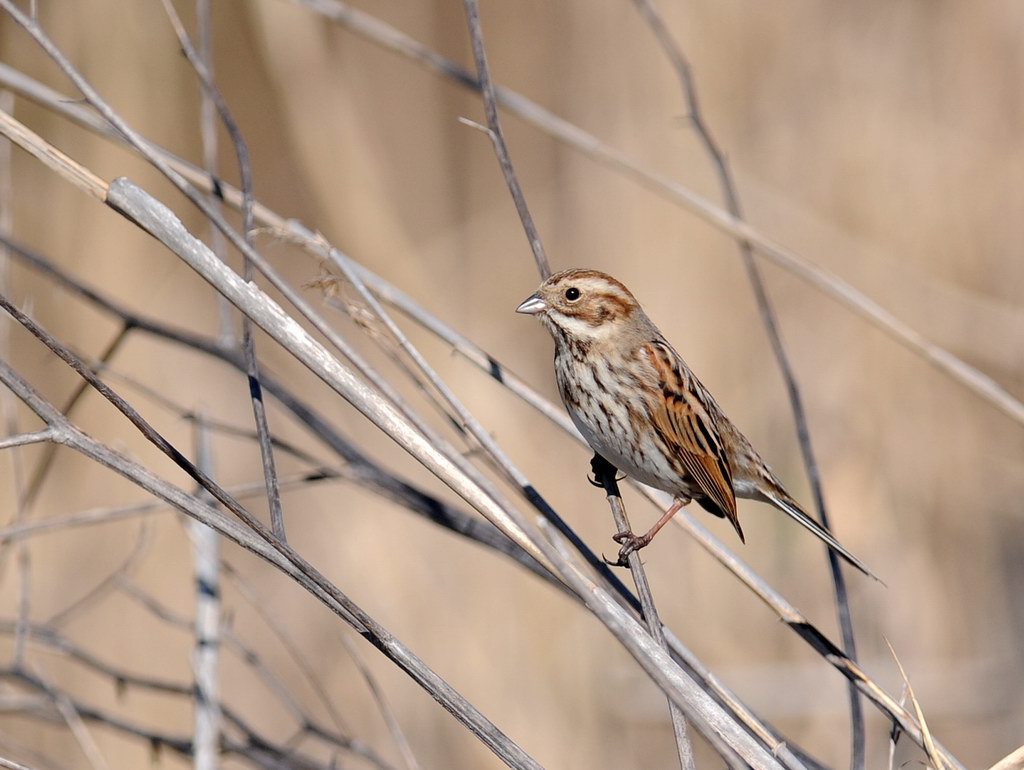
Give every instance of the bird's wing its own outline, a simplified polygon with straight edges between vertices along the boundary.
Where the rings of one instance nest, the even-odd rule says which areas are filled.
[[[690,374],[674,349],[661,339],[646,343],[644,351],[657,376],[658,391],[650,393],[649,408],[652,424],[671,455],[678,459],[686,473],[698,487],[708,503],[731,522],[743,541],[743,534],[738,519],[730,465],[715,421],[713,409],[700,383]]]

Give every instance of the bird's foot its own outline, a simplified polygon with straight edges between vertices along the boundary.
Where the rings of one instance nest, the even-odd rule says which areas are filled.
[[[649,533],[644,535],[638,536],[629,531],[615,533],[612,539],[623,546],[619,550],[617,562],[608,562],[616,566],[628,566],[628,557],[633,553],[647,546],[653,538]]]

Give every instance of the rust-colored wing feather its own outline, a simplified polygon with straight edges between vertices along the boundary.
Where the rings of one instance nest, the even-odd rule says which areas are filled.
[[[645,344],[645,352],[658,377],[659,390],[657,396],[652,398],[649,407],[653,426],[673,457],[678,459],[684,472],[700,491],[708,503],[731,522],[742,540],[744,539],[738,519],[731,469],[715,420],[715,408],[700,383],[687,371],[670,345],[661,339]]]

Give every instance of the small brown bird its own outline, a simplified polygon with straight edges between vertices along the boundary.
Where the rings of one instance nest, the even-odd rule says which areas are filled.
[[[623,284],[598,270],[572,269],[553,275],[516,308],[517,312],[536,316],[555,339],[555,373],[561,397],[576,426],[598,456],[636,480],[673,495],[676,501],[646,534],[619,533],[614,538],[621,543],[620,564],[631,551],[645,547],[681,507],[694,500],[713,515],[728,518],[743,541],[736,505],[736,496],[769,503],[789,515],[862,572],[872,573],[827,531],[805,513],[668,342]]]

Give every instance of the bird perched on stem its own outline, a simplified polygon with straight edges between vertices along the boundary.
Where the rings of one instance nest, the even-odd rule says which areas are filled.
[[[800,507],[650,319],[627,288],[613,277],[595,270],[573,269],[553,275],[516,308],[517,312],[537,316],[555,341],[555,374],[561,397],[575,425],[597,455],[632,478],[674,496],[674,503],[647,533],[620,532],[613,537],[621,545],[619,564],[633,551],[645,547],[681,507],[694,500],[712,514],[728,519],[744,541],[736,506],[736,496],[770,503],[798,522],[859,570],[871,576],[870,570]]]

